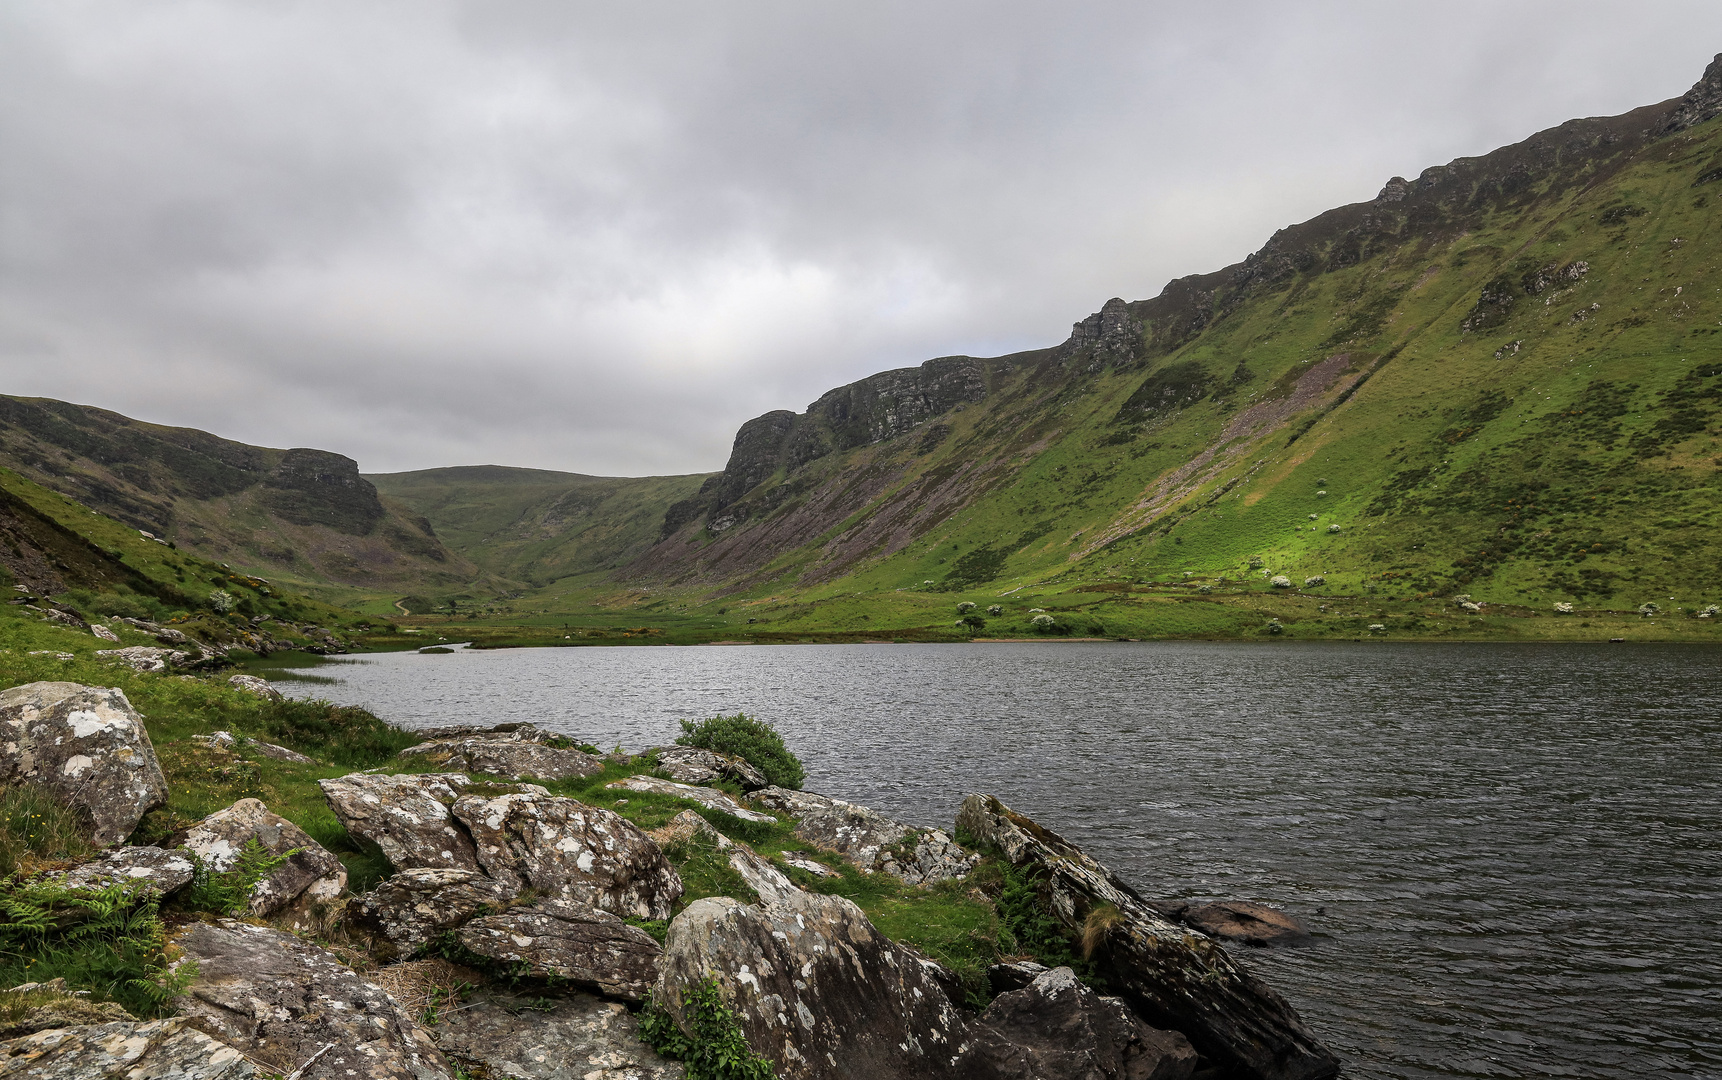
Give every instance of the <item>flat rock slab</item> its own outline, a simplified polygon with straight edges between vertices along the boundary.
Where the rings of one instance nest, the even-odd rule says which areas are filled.
[[[603,771],[603,759],[573,747],[558,747],[523,738],[482,736],[434,740],[401,750],[400,757],[430,761],[442,767],[515,779],[558,780],[590,776]]]
[[[287,860],[260,880],[250,892],[249,911],[256,916],[286,915],[298,930],[312,925],[314,905],[331,902],[345,890],[348,874],[339,859],[293,823],[273,813],[258,799],[242,799],[176,835],[170,843],[195,855],[214,872],[233,870],[251,839],[255,838],[270,855],[288,855]]]
[[[1209,935],[1255,947],[1276,947],[1309,943],[1313,939],[1309,927],[1296,917],[1268,906],[1244,901],[1224,901],[1185,907],[1178,917],[1182,922]]]
[[[824,795],[792,789],[772,786],[751,792],[748,796],[750,800],[771,810],[799,818],[830,809],[842,801]]]
[[[474,838],[479,864],[492,878],[518,882],[547,898],[571,901],[623,916],[667,920],[684,889],[681,880],[656,844],[631,822],[612,811],[540,792],[524,792],[491,798],[469,795],[457,799],[452,810]]]
[[[0,691],[0,786],[17,783],[41,785],[62,802],[86,810],[92,823],[92,841],[100,847],[125,841],[146,812],[167,802],[167,786],[143,722],[122,690],[62,682],[36,682]]]
[[[770,815],[747,809],[719,789],[689,785],[644,775],[638,775],[607,784],[607,788],[662,795],[690,800],[709,809],[729,814],[744,820],[763,823],[774,823],[777,819]]]
[[[399,871],[347,907],[346,918],[353,926],[382,938],[388,947],[378,947],[385,960],[412,953],[446,931],[458,928],[471,919],[505,910],[519,890],[512,882],[494,880],[476,870],[420,867]]]
[[[76,888],[102,888],[117,884],[144,886],[165,897],[190,883],[194,874],[194,864],[184,854],[156,847],[125,846],[75,868],[65,874],[63,881],[66,886]]]
[[[1028,986],[998,995],[982,1016],[976,1028],[991,1035],[977,1037],[975,1052],[1002,1077],[1032,1080],[1057,1077],[1061,1080],[1190,1080],[1199,1056],[1182,1034],[1157,1030],[1140,1021],[1121,998],[1101,996],[1079,982],[1071,968],[1061,967],[1042,972]]]
[[[0,1077],[36,1080],[89,1080],[106,1077],[146,1080],[173,1078],[180,1080],[249,1080],[257,1075],[256,1069],[239,1051],[189,1026],[186,1018],[176,1017],[148,1022],[123,1021],[50,1029],[0,1043]]]
[[[631,1002],[640,1001],[655,983],[661,948],[653,937],[612,914],[565,901],[548,900],[471,920],[456,933],[461,944],[473,953],[507,963],[532,976],[563,978],[611,997]]]
[[[300,1080],[453,1080],[446,1059],[425,1030],[388,994],[350,969],[326,951],[285,932],[229,920],[192,924],[173,939],[186,959],[198,963],[197,975],[176,1003],[190,1024],[286,1074],[301,1068]]]
[[[94,655],[120,664],[139,672],[162,672],[171,667],[183,667],[195,662],[198,658],[187,652],[153,646],[133,646],[125,648],[110,650],[98,650]]]
[[[398,868],[435,867],[477,871],[479,866],[473,841],[452,815],[451,806],[472,781],[460,773],[388,775],[358,773],[318,782],[332,810],[349,833],[378,845],[393,866]]]
[[[660,769],[677,782],[695,785],[706,785],[719,780],[729,780],[741,786],[744,791],[753,791],[771,786],[765,775],[742,757],[694,747],[672,746],[655,750]]]
[[[444,1051],[457,1060],[484,1066],[492,1077],[514,1080],[684,1080],[683,1065],[663,1058],[639,1041],[637,1020],[624,1005],[577,992],[558,999],[548,1010],[526,1000],[500,996],[445,1013],[430,1030]]]

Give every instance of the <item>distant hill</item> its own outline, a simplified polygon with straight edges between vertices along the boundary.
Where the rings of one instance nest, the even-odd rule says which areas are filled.
[[[539,587],[564,578],[614,570],[638,557],[657,540],[668,507],[691,496],[712,474],[667,477],[611,478],[550,471],[486,465],[367,475],[379,491],[428,521],[445,543],[482,569],[503,578]]]
[[[995,359],[947,357],[836,389],[801,413],[773,412],[742,425],[726,468],[666,513],[660,540],[620,574],[640,586],[679,585],[689,598],[849,594],[844,590],[1009,589],[1064,577],[1265,582],[1271,574],[1351,593],[1474,595],[1504,603],[1661,604],[1722,600],[1716,565],[1722,394],[1722,56],[1685,97],[1613,118],[1574,120],[1497,151],[1388,181],[1378,196],[1282,230],[1241,264],[1174,281],[1149,301],[1110,300],[1056,348]]]
[[[198,430],[149,424],[105,410],[48,399],[0,396],[0,465],[132,527],[152,533],[206,559],[309,587],[334,586],[344,597],[356,589],[403,591],[466,586],[484,575],[474,564],[447,549],[425,519],[382,497],[350,458],[316,449],[270,449],[227,440]]]

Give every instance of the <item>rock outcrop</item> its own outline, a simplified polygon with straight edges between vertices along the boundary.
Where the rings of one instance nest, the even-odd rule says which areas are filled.
[[[996,1037],[976,1037],[974,1053],[1003,1078],[1014,1080],[1187,1080],[1194,1072],[1199,1056],[1182,1034],[1157,1030],[1143,1023],[1120,998],[1101,996],[1081,983],[1070,968],[1062,967],[1041,972],[1028,986],[998,995],[982,1016],[978,1026]]]
[[[242,799],[176,835],[170,845],[185,848],[216,873],[231,870],[254,838],[269,855],[287,855],[287,860],[258,881],[251,892],[248,909],[252,915],[286,917],[296,929],[308,928],[315,923],[317,905],[334,901],[346,888],[347,873],[341,861],[296,825],[269,811],[260,800]]]
[[[255,676],[243,674],[235,674],[228,679],[229,685],[238,690],[258,696],[272,702],[279,702],[284,700],[283,696],[268,680]]]
[[[192,924],[173,939],[185,959],[198,964],[194,979],[176,1003],[190,1024],[261,1062],[306,1080],[453,1080],[446,1059],[425,1031],[394,999],[323,950],[286,932],[229,920]]]
[[[184,1017],[175,1017],[151,1021],[120,1021],[49,1029],[0,1043],[0,1077],[36,1080],[87,1080],[104,1077],[150,1080],[157,1078],[180,1080],[249,1080],[257,1075],[255,1067],[237,1050],[193,1028]]]
[[[770,823],[777,820],[770,815],[747,809],[719,789],[689,785],[644,775],[636,775],[626,779],[608,784],[608,788],[669,796],[695,802],[709,809],[729,814],[747,821]]]
[[[345,918],[353,927],[382,939],[376,950],[386,959],[413,953],[445,931],[455,929],[474,918],[505,910],[519,890],[512,882],[494,880],[476,870],[424,867],[401,870],[349,905]]]
[[[732,781],[749,792],[770,786],[769,780],[756,768],[742,757],[694,747],[672,746],[654,750],[661,770],[676,782],[691,785],[707,785],[719,780]]]
[[[454,802],[453,814],[465,825],[475,842],[478,862],[491,877],[533,888],[541,896],[584,904],[618,915],[667,920],[683,890],[682,882],[659,848],[638,827],[614,812],[568,799],[530,791],[489,798],[466,795]]]
[[[1014,865],[1028,868],[1046,883],[1054,913],[1073,934],[1081,932],[1091,911],[1108,904],[1118,911],[1108,924],[1094,958],[1111,986],[1149,1023],[1183,1033],[1207,1059],[1241,1076],[1273,1080],[1314,1080],[1338,1075],[1340,1061],[1302,1023],[1293,1008],[1274,991],[1237,966],[1218,943],[1168,921],[1146,903],[1138,893],[1074,845],[988,795],[970,795],[962,805],[956,828],[997,849]]]
[[[546,900],[468,921],[456,934],[461,944],[472,953],[503,962],[521,973],[540,978],[557,977],[626,1001],[639,1001],[654,986],[661,949],[651,936],[610,913],[566,901]]]
[[[124,841],[146,812],[167,802],[166,783],[144,725],[122,690],[62,682],[35,682],[0,691],[0,784],[27,783],[43,786],[60,801],[84,810],[90,819],[93,843],[103,846]]]
[[[444,767],[516,779],[530,778],[553,780],[585,777],[603,771],[602,759],[571,746],[553,745],[559,740],[529,724],[520,724],[507,731],[488,730],[431,739],[402,751],[401,757],[426,759]]]
[[[98,650],[94,655],[120,664],[139,672],[162,672],[172,667],[189,667],[200,658],[189,652],[152,646],[132,646],[113,650]]]
[[[332,810],[350,834],[377,844],[396,868],[435,867],[476,871],[480,868],[472,839],[456,821],[450,808],[471,781],[459,773],[388,775],[360,773],[318,782]]]
[[[683,1080],[683,1067],[656,1054],[639,1041],[637,1020],[624,1005],[575,992],[557,1000],[547,1008],[543,1002],[511,999],[502,995],[445,1012],[431,1030],[439,1045],[453,1058],[485,1067],[493,1077],[515,1080]]]
[[[967,876],[980,858],[956,844],[942,830],[918,828],[902,824],[861,805],[817,794],[772,787],[754,793],[751,798],[758,803],[802,819],[793,834],[804,842],[839,855],[864,871],[889,873],[912,885],[926,885],[942,880]]]
[[[249,751],[268,758],[300,764],[315,764],[314,760],[307,756],[281,746],[264,742],[248,737],[236,737],[230,732],[218,730],[207,735],[194,735],[190,737],[191,741],[207,748],[233,753],[242,750]]]
[[[190,859],[177,852],[149,846],[125,846],[79,866],[66,873],[63,879],[65,886],[77,888],[102,888],[118,884],[146,887],[165,897],[190,883],[194,875],[194,866]]]

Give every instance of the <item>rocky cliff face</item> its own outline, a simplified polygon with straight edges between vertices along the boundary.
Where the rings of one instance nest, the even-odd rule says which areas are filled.
[[[305,526],[326,526],[350,535],[369,535],[385,513],[375,487],[359,475],[357,462],[342,455],[308,448],[289,449],[263,481],[263,501],[270,511],[293,524]]]

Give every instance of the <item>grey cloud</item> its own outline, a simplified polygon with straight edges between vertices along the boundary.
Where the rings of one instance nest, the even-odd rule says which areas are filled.
[[[326,446],[378,470],[488,461],[612,474],[718,468],[738,423],[769,408],[800,408],[833,384],[949,352],[989,354],[1053,343],[1109,295],[1151,296],[1167,279],[1236,261],[1281,226],[1374,193],[1386,176],[1485,151],[1576,115],[1613,113],[1682,93],[1722,43],[1722,10],[1702,2],[1389,5],[1375,3],[577,4],[573,3],[15,3],[0,18],[0,391],[63,397],[266,444]]]

